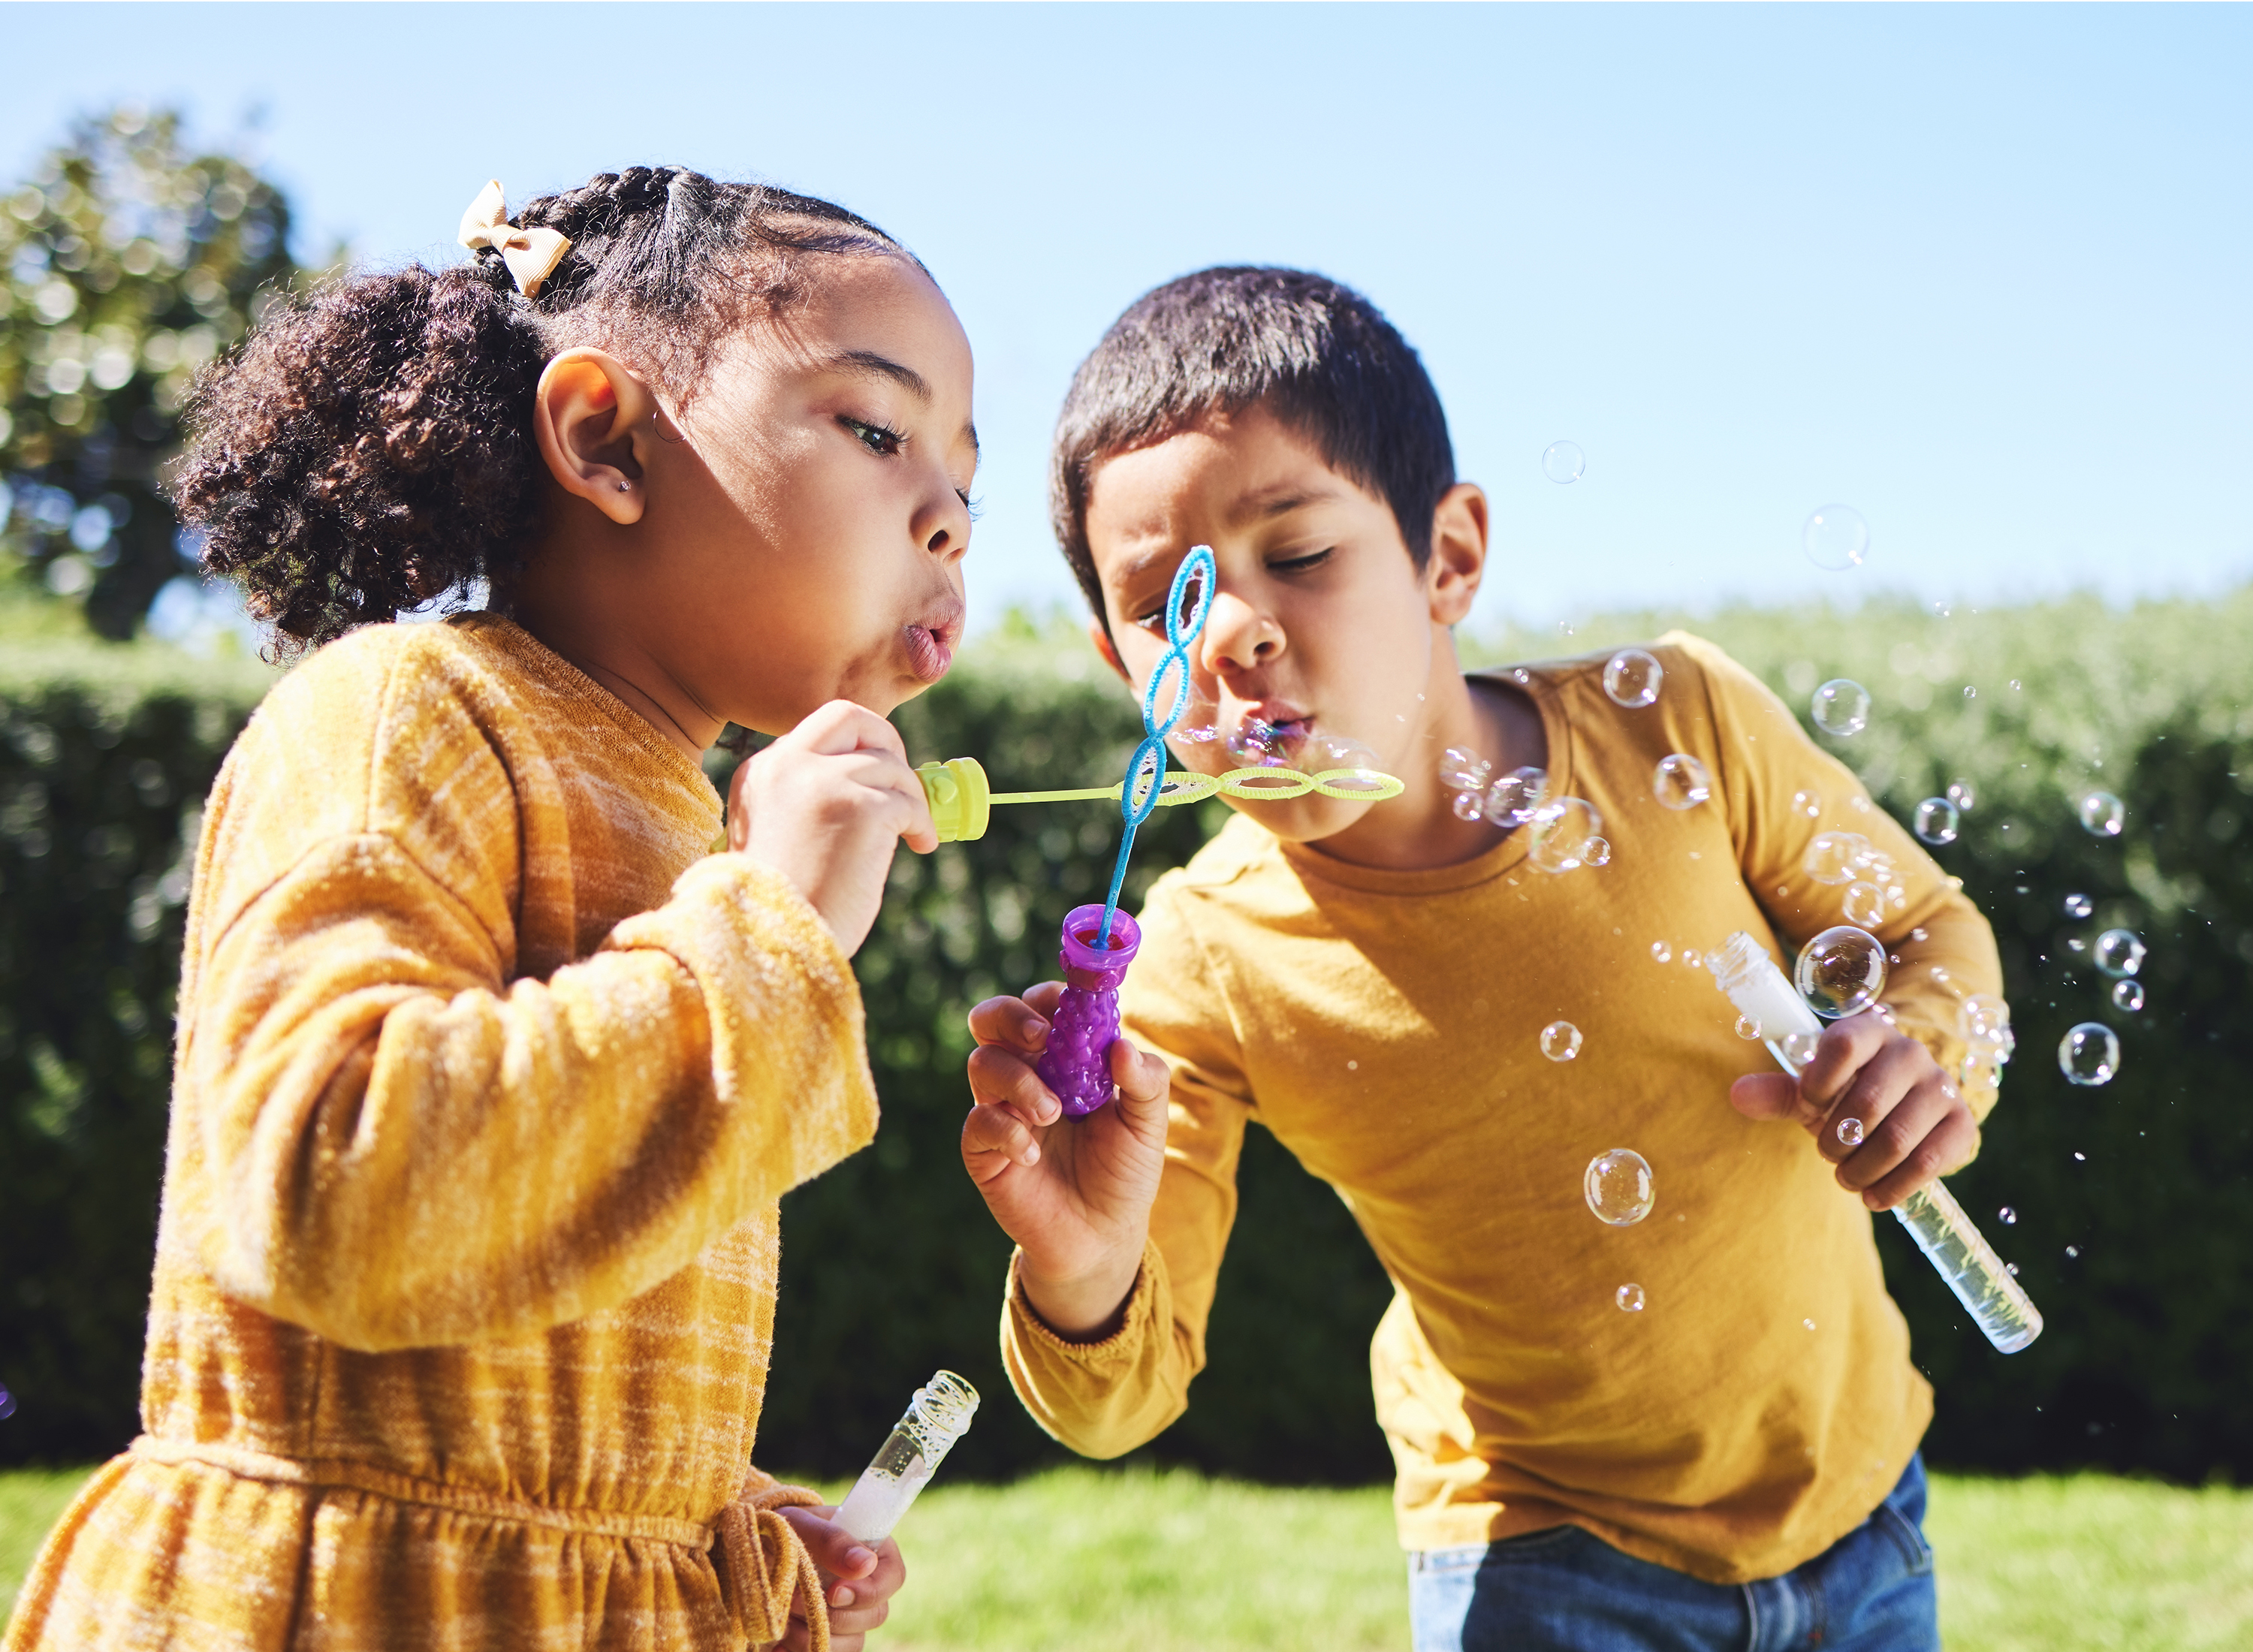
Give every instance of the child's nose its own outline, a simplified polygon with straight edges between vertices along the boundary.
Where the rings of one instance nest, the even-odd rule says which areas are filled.
[[[1269,614],[1224,589],[1216,595],[1202,639],[1200,664],[1215,674],[1226,668],[1243,670],[1270,663],[1284,650],[1284,632]]]

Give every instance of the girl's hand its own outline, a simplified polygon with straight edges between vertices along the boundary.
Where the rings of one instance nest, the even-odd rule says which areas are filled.
[[[791,1506],[781,1510],[805,1544],[824,1580],[833,1652],[862,1652],[866,1635],[881,1625],[889,1615],[889,1600],[904,1581],[904,1564],[896,1543],[888,1538],[871,1544],[855,1538],[834,1522],[836,1508],[810,1509]],[[794,1599],[789,1631],[778,1644],[784,1652],[808,1652],[812,1642],[804,1600]]]
[[[1732,1084],[1730,1101],[1742,1114],[1754,1119],[1790,1118],[1815,1135],[1819,1153],[1837,1166],[1837,1180],[1873,1211],[1892,1209],[1921,1187],[1970,1161],[1978,1133],[1968,1105],[1925,1048],[1873,1012],[1833,1022],[1796,1082],[1782,1072],[1747,1075]],[[1847,1119],[1859,1120],[1863,1134],[1858,1147],[1840,1141],[1838,1129]]]
[[[1164,1161],[1169,1073],[1163,1061],[1138,1051],[1123,1036],[1112,1048],[1109,1062],[1120,1094],[1110,1104],[1083,1119],[1069,1121],[1035,1069],[1064,985],[1048,981],[1018,997],[991,998],[971,1010],[968,1025],[979,1044],[967,1063],[974,1103],[961,1135],[964,1163],[999,1223],[1023,1250],[1018,1276],[1035,1312],[1062,1335],[1089,1340],[1106,1335],[1135,1283]]]
[[[729,847],[783,874],[813,906],[847,954],[856,952],[875,919],[896,844],[903,838],[918,853],[930,853],[938,841],[922,784],[908,763],[899,734],[886,720],[848,701],[830,701],[737,768],[729,787]]]

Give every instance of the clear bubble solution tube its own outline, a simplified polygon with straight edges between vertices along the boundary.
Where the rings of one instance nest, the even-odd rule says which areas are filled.
[[[859,1542],[874,1543],[889,1537],[951,1448],[967,1432],[980,1401],[974,1387],[959,1375],[942,1370],[912,1396],[908,1409],[841,1505],[835,1521]]]
[[[1893,1212],[1993,1345],[2003,1353],[2014,1353],[2030,1345],[2044,1328],[2041,1314],[1956,1199],[1937,1179],[1911,1195]],[[1783,1069],[1796,1078],[1808,1056],[1790,1053],[1803,1040],[1821,1035],[1822,1021],[1765,950],[1747,932],[1738,931],[1708,958],[1718,984],[1740,1014],[1757,1022],[1767,1047]]]

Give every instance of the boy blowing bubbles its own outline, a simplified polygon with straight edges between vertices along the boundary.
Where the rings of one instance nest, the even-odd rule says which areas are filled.
[[[1085,1455],[1112,1458],[1149,1440],[1184,1411],[1231,1221],[1242,1132],[1255,1117],[1346,1201],[1398,1287],[1372,1343],[1374,1398],[1396,1459],[1399,1534],[1409,1552],[1416,1648],[1937,1647],[1918,1444],[1932,1405],[1880,1274],[1869,1216],[1971,1158],[1978,1126],[1956,1086],[1955,991],[1998,991],[1998,963],[1984,920],[1754,678],[1696,638],[1664,638],[1659,701],[1624,709],[1603,694],[1600,658],[1466,677],[1451,638],[1488,571],[1487,499],[1454,475],[1443,411],[1414,352],[1364,299],[1319,276],[1278,269],[1212,269],[1161,287],[1128,310],[1078,371],[1059,423],[1052,489],[1058,534],[1096,612],[1095,643],[1138,692],[1161,659],[1167,584],[1189,546],[1214,547],[1218,589],[1193,657],[1195,687],[1226,731],[1255,716],[1280,728],[1287,760],[1322,733],[1361,741],[1406,788],[1396,800],[1248,802],[1193,861],[1152,889],[1113,1059],[1117,1102],[1070,1124],[1033,1071],[1059,984],[977,1007],[964,1162],[1017,1249],[1008,1282],[1002,1353],[1019,1397],[1045,1429]],[[1706,972],[1684,958],[1742,928],[1782,953],[1839,920],[1838,896],[1802,869],[1808,839],[1827,824],[1859,830],[1901,867],[1907,897],[1880,932],[1896,958],[1886,1011],[1834,1024],[1800,1082],[1765,1067]],[[1551,876],[1528,864],[1526,833],[1456,819],[1435,771],[1447,746],[1549,771],[1551,793],[1594,803],[1616,849],[1610,866]],[[1597,1223],[1580,1192],[1591,1156],[1629,1146],[1655,1167],[1656,1212],[1625,1229]],[[1710,800],[1677,813],[1653,798],[1652,768],[1671,751],[1699,757],[1713,777]],[[1538,1031],[1564,1018],[1586,1035],[1577,1061],[1545,1061]],[[1231,766],[1216,743],[1180,747],[1195,767]],[[1634,1283],[1648,1308],[1615,1306]]]

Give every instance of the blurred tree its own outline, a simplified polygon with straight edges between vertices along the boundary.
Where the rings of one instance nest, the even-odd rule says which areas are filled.
[[[176,544],[178,524],[163,491],[163,471],[179,444],[179,413],[196,371],[241,336],[269,301],[301,276],[288,251],[289,208],[281,192],[237,153],[189,153],[177,113],[122,108],[82,120],[21,187],[0,199],[0,583],[38,580],[59,597],[82,604],[93,629],[113,638],[131,636],[165,582],[192,568]]]

